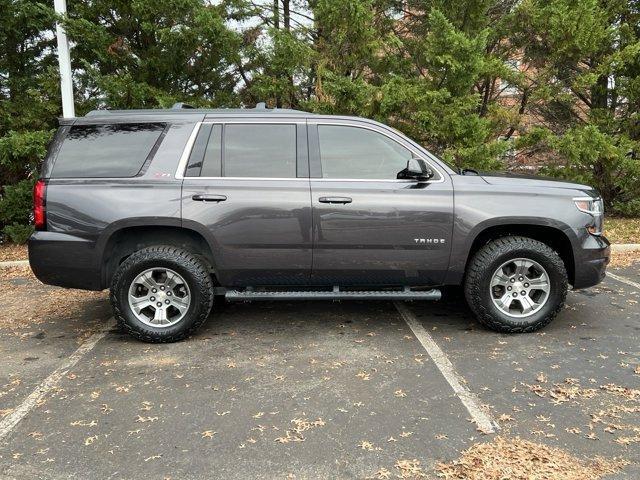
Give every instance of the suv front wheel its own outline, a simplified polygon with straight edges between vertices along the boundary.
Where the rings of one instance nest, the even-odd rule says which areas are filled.
[[[172,246],[153,246],[134,252],[119,266],[112,280],[110,298],[116,319],[120,328],[140,340],[153,343],[178,341],[192,333],[207,320],[213,303],[213,286],[211,277],[205,264],[191,253]]]
[[[508,236],[489,242],[478,251],[469,263],[465,281],[465,297],[471,309],[482,324],[496,331],[507,333],[531,332],[539,329],[551,322],[562,308],[567,294],[568,282],[565,266],[558,254],[546,244],[528,237]]]

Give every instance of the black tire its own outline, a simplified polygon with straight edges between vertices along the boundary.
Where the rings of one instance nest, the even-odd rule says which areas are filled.
[[[110,299],[119,328],[142,341],[152,343],[165,343],[179,341],[190,335],[207,320],[213,304],[213,283],[207,267],[202,260],[188,252],[172,246],[153,246],[137,251],[128,257],[118,268],[112,280],[110,292]],[[184,317],[175,324],[164,328],[147,325],[138,319],[132,311],[129,305],[128,298],[130,285],[138,275],[146,270],[154,267],[169,268],[182,276],[188,286],[192,296],[190,305]]]
[[[568,280],[564,263],[558,254],[546,244],[530,238],[517,236],[509,236],[494,240],[485,245],[473,256],[467,268],[464,288],[466,301],[480,323],[493,330],[503,333],[519,333],[532,332],[542,328],[551,322],[563,307],[568,289]],[[548,299],[541,309],[527,317],[513,317],[506,314],[496,307],[492,301],[490,288],[492,275],[504,262],[518,258],[528,258],[538,263],[548,272],[550,291]]]

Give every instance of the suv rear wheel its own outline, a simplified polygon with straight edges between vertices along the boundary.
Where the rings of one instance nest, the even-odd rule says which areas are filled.
[[[561,309],[566,297],[568,285],[567,274],[563,261],[556,252],[544,243],[526,237],[508,236],[489,242],[476,253],[469,264],[464,286],[466,300],[479,321],[486,326],[499,332],[510,333],[530,332],[540,329],[552,321]]]
[[[121,328],[140,340],[153,343],[178,341],[192,333],[206,321],[213,303],[213,286],[211,277],[205,264],[199,259],[190,253],[178,248],[169,246],[156,246],[139,250],[127,258],[118,268],[112,280],[110,297],[116,319]]]

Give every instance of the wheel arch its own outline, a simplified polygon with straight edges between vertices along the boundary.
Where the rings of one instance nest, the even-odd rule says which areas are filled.
[[[128,223],[109,230],[108,235],[103,235],[97,246],[102,253],[100,257],[100,265],[103,287],[108,287],[117,267],[132,253],[143,248],[155,245],[170,245],[182,248],[203,259],[215,275],[216,263],[214,256],[214,250],[209,241],[202,232],[192,228],[182,226],[178,218],[177,222],[169,221],[162,222],[156,219],[153,223],[144,222],[140,223]]]
[[[493,240],[507,236],[521,236],[531,238],[539,241],[547,245],[558,253],[565,266],[570,284],[573,284],[575,279],[575,260],[573,252],[572,242],[562,225],[555,225],[536,223],[500,223],[486,226],[477,232],[470,243],[463,272],[466,272],[470,261],[478,250],[484,245]]]

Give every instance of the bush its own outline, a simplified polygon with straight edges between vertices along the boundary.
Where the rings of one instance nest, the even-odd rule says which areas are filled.
[[[13,224],[4,227],[3,232],[12,242],[18,244],[25,244],[34,230],[34,226],[30,225]]]
[[[549,131],[537,141],[543,140],[565,160],[559,165],[547,165],[541,169],[541,173],[563,178],[595,187],[602,197],[609,212],[629,216],[639,215],[640,211],[640,163],[629,154],[634,151],[635,143],[624,135],[612,135],[595,125],[586,125],[569,129],[560,136],[553,136]]]
[[[6,185],[0,199],[0,227],[17,224],[26,225],[30,224],[30,218],[32,207],[32,191],[35,180],[25,179],[14,185]]]
[[[630,217],[640,217],[640,198],[636,198],[627,202],[614,202],[612,209],[615,212],[623,216]]]
[[[52,137],[53,132],[48,130],[14,131],[11,130],[0,137],[0,182],[3,184],[13,184],[38,169],[41,159],[46,155],[46,148],[48,143]],[[8,125],[4,124],[2,130],[6,129]],[[31,115],[38,115],[35,112]]]

